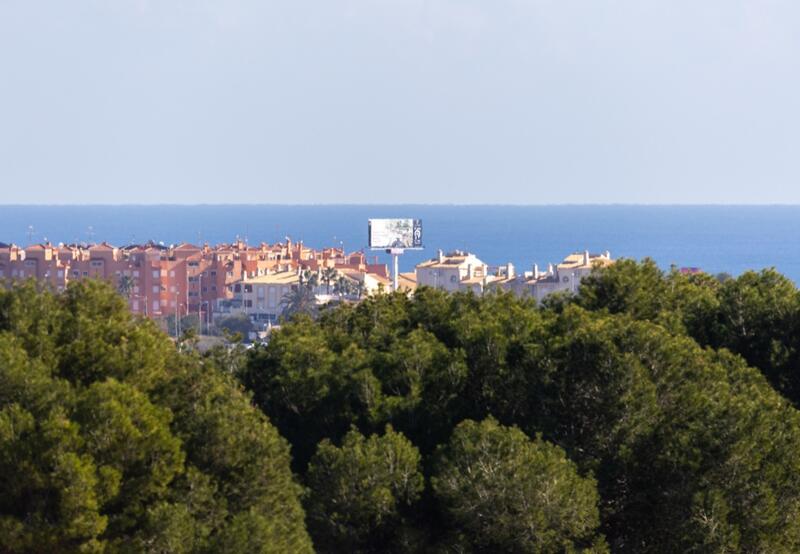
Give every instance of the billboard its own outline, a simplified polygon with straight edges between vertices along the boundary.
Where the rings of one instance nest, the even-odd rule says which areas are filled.
[[[392,248],[407,249],[422,249],[422,222],[418,219],[369,219],[369,246],[373,249],[388,249]]]

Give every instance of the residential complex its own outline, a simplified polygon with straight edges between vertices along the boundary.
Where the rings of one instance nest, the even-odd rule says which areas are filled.
[[[284,243],[250,245],[240,240],[227,244],[196,246],[188,243],[172,246],[155,243],[117,247],[104,242],[92,245],[35,244],[26,248],[0,243],[0,281],[33,278],[49,283],[55,290],[63,290],[69,282],[89,278],[109,280],[126,297],[133,313],[158,318],[171,315],[197,314],[204,321],[245,313],[254,323],[264,325],[278,322],[285,309],[287,296],[301,285],[311,287],[316,303],[325,303],[335,298],[354,300],[379,291],[393,289],[386,264],[369,263],[365,252],[346,253],[338,248],[313,249],[287,238]],[[453,292],[470,290],[477,294],[494,289],[508,290],[540,301],[553,292],[575,292],[583,279],[595,268],[613,263],[610,254],[574,253],[542,272],[536,264],[531,271],[517,273],[512,263],[492,268],[471,253],[456,251],[446,254],[440,250],[434,258],[418,264],[413,272],[398,275],[398,289],[412,293],[420,285]]]
[[[460,251],[445,254],[440,250],[435,258],[417,265],[416,270],[417,285],[424,285],[449,291],[470,290],[479,294],[492,288],[500,288],[541,301],[544,297],[556,292],[576,292],[581,281],[597,267],[602,267],[613,263],[610,253],[594,254],[587,252],[570,254],[558,265],[549,265],[546,271],[542,271],[535,264],[531,271],[518,274],[513,264],[509,263],[495,268],[490,267],[472,254]]]
[[[104,242],[92,245],[37,244],[25,247],[0,243],[0,280],[33,278],[49,283],[56,290],[63,290],[69,282],[89,278],[110,280],[128,299],[131,310],[135,313],[157,318],[177,314],[182,316],[195,312],[208,321],[216,313],[234,313],[237,302],[242,312],[255,315],[254,319],[273,320],[281,314],[281,297],[297,283],[297,276],[303,271],[320,273],[327,267],[350,279],[364,284],[353,289],[367,294],[379,288],[378,283],[388,283],[388,270],[385,264],[370,263],[363,252],[346,253],[338,248],[313,249],[287,238],[286,242],[253,246],[239,240],[229,244],[196,246],[188,243],[172,246],[151,242],[141,245],[117,247]]]

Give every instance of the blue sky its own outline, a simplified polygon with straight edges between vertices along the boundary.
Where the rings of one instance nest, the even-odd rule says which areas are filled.
[[[0,203],[584,203],[800,203],[800,2],[793,1],[429,0],[70,0],[0,0]]]

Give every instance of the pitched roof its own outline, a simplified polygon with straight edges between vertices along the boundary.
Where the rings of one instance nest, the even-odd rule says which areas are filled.
[[[104,241],[104,242],[99,243],[89,246],[89,250],[101,250],[106,251],[115,249],[115,247],[111,245]]]

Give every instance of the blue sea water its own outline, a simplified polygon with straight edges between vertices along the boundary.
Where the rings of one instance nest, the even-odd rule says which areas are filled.
[[[119,245],[152,240],[176,244],[182,242],[229,242],[239,236],[253,243],[278,241],[287,236],[312,246],[343,245],[348,251],[367,248],[367,219],[383,217],[410,217],[423,219],[425,251],[406,253],[401,259],[401,271],[410,271],[417,262],[435,255],[437,248],[469,250],[491,266],[512,262],[520,270],[561,260],[568,253],[587,249],[594,252],[610,251],[613,257],[652,258],[665,268],[672,265],[702,268],[709,272],[727,272],[735,275],[750,269],[773,267],[800,283],[800,206],[562,206],[338,205],[332,206],[292,205],[22,206],[0,205],[0,242],[27,243],[29,232],[33,241],[70,242],[106,241]],[[386,254],[375,252],[381,261],[389,262]]]

